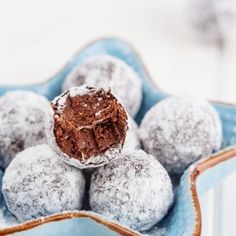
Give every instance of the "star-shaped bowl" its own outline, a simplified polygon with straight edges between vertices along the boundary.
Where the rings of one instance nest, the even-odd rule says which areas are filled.
[[[165,218],[145,235],[186,236],[192,235],[197,236],[201,234],[202,217],[201,216],[201,207],[199,201],[199,196],[205,191],[213,186],[229,174],[236,170],[236,148],[232,146],[236,143],[236,105],[225,104],[218,102],[212,102],[219,113],[223,124],[223,147],[221,151],[211,156],[201,160],[191,165],[184,173],[176,190],[176,199],[173,207]],[[91,43],[78,52],[66,66],[49,80],[43,83],[35,85],[19,86],[0,86],[0,93],[1,95],[10,90],[21,89],[32,90],[45,96],[50,100],[61,93],[61,84],[69,72],[76,66],[92,55],[106,54],[114,56],[126,62],[138,73],[143,85],[143,99],[141,108],[135,119],[139,124],[147,111],[156,103],[169,95],[159,89],[154,83],[136,51],[127,43],[122,40],[111,38],[97,40]],[[7,226],[0,226],[0,235],[10,234],[13,235],[63,235],[84,235],[100,235],[108,236],[119,235],[123,235],[132,236],[141,234],[128,228],[92,212],[77,211],[71,212],[64,212],[30,221],[24,223]],[[5,205],[1,197],[0,204]],[[3,217],[7,217],[3,213]]]

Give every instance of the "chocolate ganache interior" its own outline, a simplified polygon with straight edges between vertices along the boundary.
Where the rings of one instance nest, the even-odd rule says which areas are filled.
[[[123,145],[126,137],[126,132],[128,128],[127,123],[127,115],[125,110],[116,97],[112,94],[110,90],[98,89],[91,87],[86,87],[87,92],[81,93],[72,92],[69,90],[63,94],[51,104],[54,111],[54,134],[58,147],[71,158],[79,159],[83,158],[87,159],[91,157],[96,156],[103,153],[110,148],[115,147],[120,144]],[[61,101],[63,95],[64,101],[63,108],[62,110]]]

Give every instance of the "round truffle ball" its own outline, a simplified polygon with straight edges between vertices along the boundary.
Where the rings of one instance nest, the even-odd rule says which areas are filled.
[[[129,150],[133,150],[140,149],[141,147],[141,146],[138,134],[138,127],[135,121],[129,116],[128,117],[128,130],[127,132],[125,141],[123,147],[123,151]]]
[[[170,174],[182,174],[185,169],[192,163],[203,157],[206,157],[221,147],[222,139],[222,125],[218,114],[211,104],[204,100],[183,96],[172,96],[158,103],[148,111],[143,120],[140,127],[140,137],[145,151],[153,155],[161,162]]]
[[[8,92],[0,98],[0,164],[1,169],[5,169],[17,153],[25,149],[25,148],[39,144],[47,143],[46,134],[46,124],[45,126],[46,119],[46,115],[50,108],[49,103],[44,97],[35,93],[28,91],[11,91],[13,92]]]
[[[152,156],[147,154],[141,150],[135,150],[137,151],[128,152],[121,154],[122,157],[105,166],[98,168],[92,175],[90,190],[90,205],[92,210],[109,218],[117,221],[135,230],[142,231],[148,230],[163,218],[172,204],[173,200],[173,192],[170,178],[162,165]]]
[[[85,184],[84,176],[80,170],[70,166],[58,159],[47,144],[43,144],[29,148],[17,154],[6,170],[3,179],[2,191],[8,208],[12,214],[14,214],[17,218],[21,222],[35,218],[64,211],[81,209],[84,192]]]
[[[212,41],[221,42],[225,40],[230,35],[235,35],[236,11],[236,4],[235,0],[189,0],[189,4],[188,11],[189,18],[192,24],[199,32],[202,39],[212,42]]]
[[[105,88],[106,90],[109,86],[113,93],[119,97],[127,110],[132,117],[136,115],[140,107],[142,98],[142,90],[141,81],[139,77],[135,71],[127,64],[119,59],[111,56],[105,55],[100,55],[87,59],[85,62],[78,66],[67,76],[63,85],[63,91],[67,90],[72,87],[81,85],[86,84],[90,86]]]
[[[55,99],[52,103],[52,113],[48,125],[48,141],[52,148],[58,155],[60,157],[69,164],[82,169],[85,168],[91,168],[103,165],[118,157],[124,143],[126,136],[126,132],[128,128],[127,121],[127,115],[124,108],[110,90],[100,89],[84,86],[74,87]]]

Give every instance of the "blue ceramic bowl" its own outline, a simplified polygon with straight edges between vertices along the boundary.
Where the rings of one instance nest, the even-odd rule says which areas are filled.
[[[200,235],[201,231],[201,211],[198,197],[204,192],[236,169],[236,148],[228,147],[236,143],[236,106],[221,103],[213,102],[213,104],[219,113],[223,124],[223,130],[224,138],[222,151],[191,165],[185,172],[176,191],[176,200],[174,206],[166,217],[155,227],[144,234],[151,235],[155,235],[159,233],[167,236]],[[143,99],[141,108],[136,117],[136,120],[139,124],[147,111],[156,103],[164,98],[168,95],[156,87],[152,81],[140,58],[132,47],[125,42],[117,39],[102,39],[90,44],[78,52],[66,66],[62,70],[49,80],[41,84],[36,85],[18,86],[4,86],[0,87],[0,96],[9,90],[22,89],[32,90],[45,96],[50,100],[61,93],[61,85],[66,76],[74,67],[82,62],[89,57],[100,54],[106,54],[114,56],[123,60],[127,63],[138,73],[143,85]],[[117,223],[104,218],[103,216],[81,211],[75,211],[73,212],[67,212],[34,220],[21,224],[0,229],[0,235],[8,234],[25,235],[69,235],[73,236],[78,235],[102,235],[106,236],[121,235],[139,235],[139,233],[126,228]]]

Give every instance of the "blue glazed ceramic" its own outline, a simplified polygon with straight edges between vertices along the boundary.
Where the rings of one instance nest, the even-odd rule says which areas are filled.
[[[180,185],[177,187],[175,204],[167,216],[156,226],[148,232],[143,233],[147,235],[185,236],[194,235],[200,235],[201,231],[201,211],[198,197],[205,191],[217,183],[226,176],[236,170],[236,148],[228,147],[236,143],[236,106],[215,102],[213,103],[220,115],[223,125],[224,142],[222,151],[196,163],[189,167],[181,178]],[[4,86],[0,87],[0,93],[1,95],[10,90],[21,89],[33,90],[45,96],[50,100],[61,93],[61,85],[66,76],[74,67],[82,62],[89,57],[100,54],[108,54],[120,58],[130,65],[139,75],[143,85],[143,99],[141,108],[135,119],[139,124],[144,115],[155,103],[160,101],[168,95],[155,86],[136,52],[130,45],[123,41],[116,39],[103,39],[92,43],[76,54],[73,58],[62,70],[49,80],[41,84],[36,85],[18,86]],[[139,235],[139,233],[128,229],[116,223],[103,218],[103,217],[92,213],[78,212],[63,213],[28,222],[27,223],[0,229],[0,235],[6,234],[10,233],[14,235],[72,235],[102,235],[106,236],[121,235]],[[3,202],[1,195],[0,202]]]

